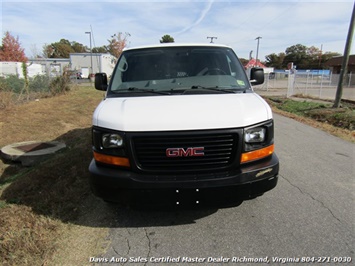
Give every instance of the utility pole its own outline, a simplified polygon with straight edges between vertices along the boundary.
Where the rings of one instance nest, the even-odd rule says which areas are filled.
[[[258,37],[254,40],[257,40],[257,44],[256,59],[256,64],[257,66],[258,59],[259,45],[259,40],[263,37],[258,36],[260,37]]]
[[[210,43],[213,43],[213,39],[217,39],[217,37],[207,37],[208,40],[210,38],[211,39]]]
[[[91,31],[89,32],[85,32],[85,34],[89,34],[90,40],[90,49],[91,63],[91,72],[88,74],[92,74],[93,72],[93,63],[92,52],[92,48],[91,35]]]
[[[319,59],[319,69],[321,66],[322,56],[323,44],[321,44],[320,52]]]
[[[342,96],[343,86],[343,82],[344,76],[347,72],[347,67],[349,59],[349,56],[351,48],[351,44],[354,30],[355,12],[355,4],[354,2],[353,10],[349,27],[346,44],[344,49],[344,53],[343,58],[338,85],[337,87],[336,96],[334,103],[333,108],[339,108]]]

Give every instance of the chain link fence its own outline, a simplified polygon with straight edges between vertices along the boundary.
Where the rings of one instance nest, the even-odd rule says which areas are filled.
[[[271,73],[265,74],[265,81],[262,85],[254,86],[254,90],[258,93],[265,95],[273,95],[289,97],[300,94],[322,99],[335,99],[335,96],[340,75],[338,74],[315,74],[311,72],[289,73]],[[355,74],[351,73],[346,75],[343,81],[343,92],[342,99],[355,100]]]

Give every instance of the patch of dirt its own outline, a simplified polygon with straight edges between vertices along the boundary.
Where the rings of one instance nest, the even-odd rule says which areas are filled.
[[[104,244],[100,243],[97,239],[104,239],[107,234],[107,227],[100,226],[99,219],[105,219],[105,204],[92,196],[88,184],[88,166],[91,159],[91,134],[90,130],[93,111],[102,98],[103,94],[90,87],[79,87],[65,94],[13,106],[0,110],[0,148],[15,142],[32,140],[41,141],[59,140],[66,144],[67,148],[35,166],[27,168],[15,163],[0,160],[0,256],[4,265],[82,265],[87,264],[90,256],[94,256],[101,252]]]
[[[323,109],[319,109],[309,110],[306,114],[307,116],[317,121],[333,125],[333,126],[341,128],[350,130],[351,131],[355,129],[355,111],[348,108],[321,108]]]
[[[100,254],[104,253],[109,244],[108,239],[109,229],[106,223],[102,225],[103,221],[109,221],[114,219],[110,215],[112,211],[107,204],[91,195],[85,199],[82,205],[82,213],[79,218],[75,223],[76,224],[70,223],[64,224],[61,236],[57,241],[57,247],[55,252],[47,263],[47,265],[88,265],[90,257],[94,257]]]

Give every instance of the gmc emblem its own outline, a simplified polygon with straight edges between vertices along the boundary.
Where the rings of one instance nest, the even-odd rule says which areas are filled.
[[[183,148],[167,148],[166,151],[166,156],[169,157],[189,157],[204,156],[204,147],[190,147],[185,149]]]

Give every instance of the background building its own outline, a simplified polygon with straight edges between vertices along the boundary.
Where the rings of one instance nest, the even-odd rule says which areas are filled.
[[[117,61],[117,58],[107,53],[70,53],[70,69],[82,73],[82,78],[88,78],[89,74],[92,73],[105,72],[109,76],[111,76],[115,65]]]
[[[331,69],[330,70],[330,71],[332,75],[332,83],[337,83],[339,78],[339,76],[341,69],[343,60],[343,56],[338,56],[330,59],[324,64]],[[347,67],[347,75],[345,75],[345,79],[344,82],[350,86],[351,85],[355,85],[355,55],[350,55]]]
[[[110,77],[117,61],[117,58],[107,53],[71,53],[69,58],[37,58],[29,59],[27,63],[28,72],[30,77],[37,75],[47,75],[51,77],[62,76],[66,71],[70,71],[75,74],[80,73],[82,78],[89,78],[89,74],[93,73],[104,72]],[[22,70],[22,62],[0,62],[0,76],[12,75],[16,75],[21,78],[23,77]]]
[[[38,64],[42,66],[42,70],[43,74],[46,74],[51,77],[54,77],[63,75],[64,71],[70,68],[70,59],[68,58],[36,58],[34,59],[30,59],[29,58],[28,63],[33,64]]]

